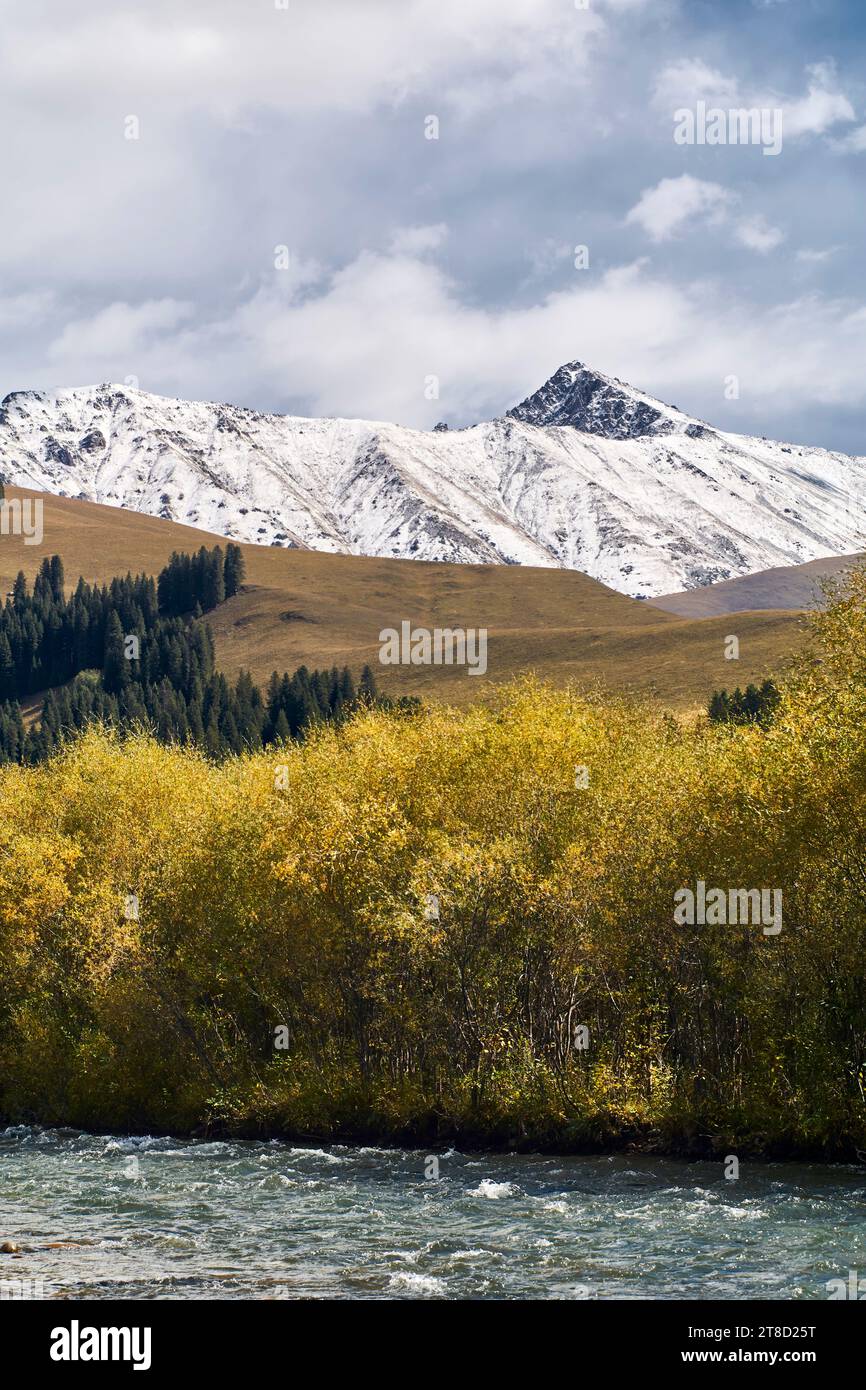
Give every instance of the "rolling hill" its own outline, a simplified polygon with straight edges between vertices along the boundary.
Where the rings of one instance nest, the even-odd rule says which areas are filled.
[[[821,602],[821,581],[838,578],[852,565],[866,559],[866,555],[860,553],[846,556],[823,558],[795,566],[775,567],[758,573],[720,582],[694,590],[662,595],[649,601],[653,606],[683,617],[699,618],[760,610],[808,610]]]
[[[430,563],[245,545],[246,589],[209,617],[216,641],[218,665],[230,676],[245,667],[261,682],[275,669],[341,664],[374,666],[383,690],[464,704],[484,694],[492,685],[531,670],[557,681],[601,682],[613,689],[654,693],[667,707],[682,709],[703,705],[714,687],[746,683],[779,669],[803,644],[803,626],[799,613],[745,613],[733,625],[729,617],[684,619],[618,593],[576,571],[535,567]],[[0,579],[7,593],[19,568],[32,579],[45,555],[60,553],[65,563],[67,585],[79,576],[100,583],[126,571],[158,573],[174,550],[192,550],[221,540],[194,528],[125,509],[8,488],[7,497],[40,497],[44,507],[44,539],[40,546],[25,544],[21,536],[0,536]],[[487,627],[489,635],[487,676],[471,677],[458,667],[379,667],[379,632],[404,620],[426,627]],[[733,629],[740,639],[740,661],[724,660],[724,639]]]

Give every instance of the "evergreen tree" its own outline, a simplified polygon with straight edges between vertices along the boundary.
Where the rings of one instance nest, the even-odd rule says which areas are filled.
[[[239,591],[245,577],[246,570],[243,552],[239,545],[229,542],[227,547],[224,565],[224,590],[226,599],[235,596]]]
[[[369,703],[375,702],[378,692],[375,676],[372,669],[369,664],[365,664],[362,669],[358,693],[361,699]]]
[[[51,589],[54,598],[58,603],[62,603],[64,598],[64,569],[62,560],[59,555],[53,555],[50,560],[49,574]]]
[[[730,696],[726,690],[715,691],[709,701],[708,716],[712,723],[727,722],[737,724],[754,723],[766,728],[772,721],[780,700],[780,694],[772,679],[765,679],[759,688],[751,682],[744,691],[738,686]]]
[[[105,651],[103,665],[103,681],[106,691],[110,694],[115,694],[122,690],[129,678],[128,664],[124,651],[124,636],[120,621],[116,611],[112,611],[108,619],[105,641]]]
[[[285,712],[281,709],[278,714],[274,727],[273,741],[279,743],[288,741],[291,737],[291,732]]]
[[[729,698],[725,689],[714,692],[709,702],[708,713],[711,722],[728,722],[730,715]]]
[[[15,693],[15,668],[10,643],[5,632],[0,631],[0,702],[9,701]]]

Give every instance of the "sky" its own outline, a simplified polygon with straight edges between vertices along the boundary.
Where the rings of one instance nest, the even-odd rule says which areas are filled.
[[[497,416],[535,390],[562,362],[580,360],[723,428],[866,454],[866,4],[855,0],[261,0],[0,0],[0,116],[3,132],[0,238],[0,392],[118,381],[170,396],[227,401],[261,410],[458,426]],[[725,143],[683,142],[683,111],[698,121],[699,105],[722,114]],[[729,111],[764,112],[764,143],[738,142]],[[770,152],[777,111],[781,138]]]

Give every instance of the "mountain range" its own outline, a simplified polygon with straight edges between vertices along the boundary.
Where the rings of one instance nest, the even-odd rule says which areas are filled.
[[[630,597],[650,598],[824,557],[845,555],[866,548],[866,459],[718,430],[578,361],[561,367],[540,389],[500,418],[466,428],[421,430],[386,423],[267,414],[232,405],[180,400],[115,385],[10,393],[0,404],[0,478],[14,485],[164,518],[243,542],[360,556],[575,569]]]

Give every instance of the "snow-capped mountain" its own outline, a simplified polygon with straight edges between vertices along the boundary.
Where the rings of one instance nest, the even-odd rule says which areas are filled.
[[[506,413],[506,417],[537,426],[569,426],[580,431],[613,439],[632,439],[648,435],[670,433],[693,424],[682,413],[618,381],[594,372],[582,364],[575,362],[563,366],[534,394],[519,405]]]
[[[574,568],[632,596],[652,596],[770,568],[866,548],[866,460],[719,431],[576,361],[560,368],[540,390],[500,419],[459,430],[420,431],[383,423],[270,415],[234,406],[170,399],[119,386],[13,392],[0,405],[0,477],[13,484],[162,516],[243,541],[367,555],[472,563],[491,562]]]

